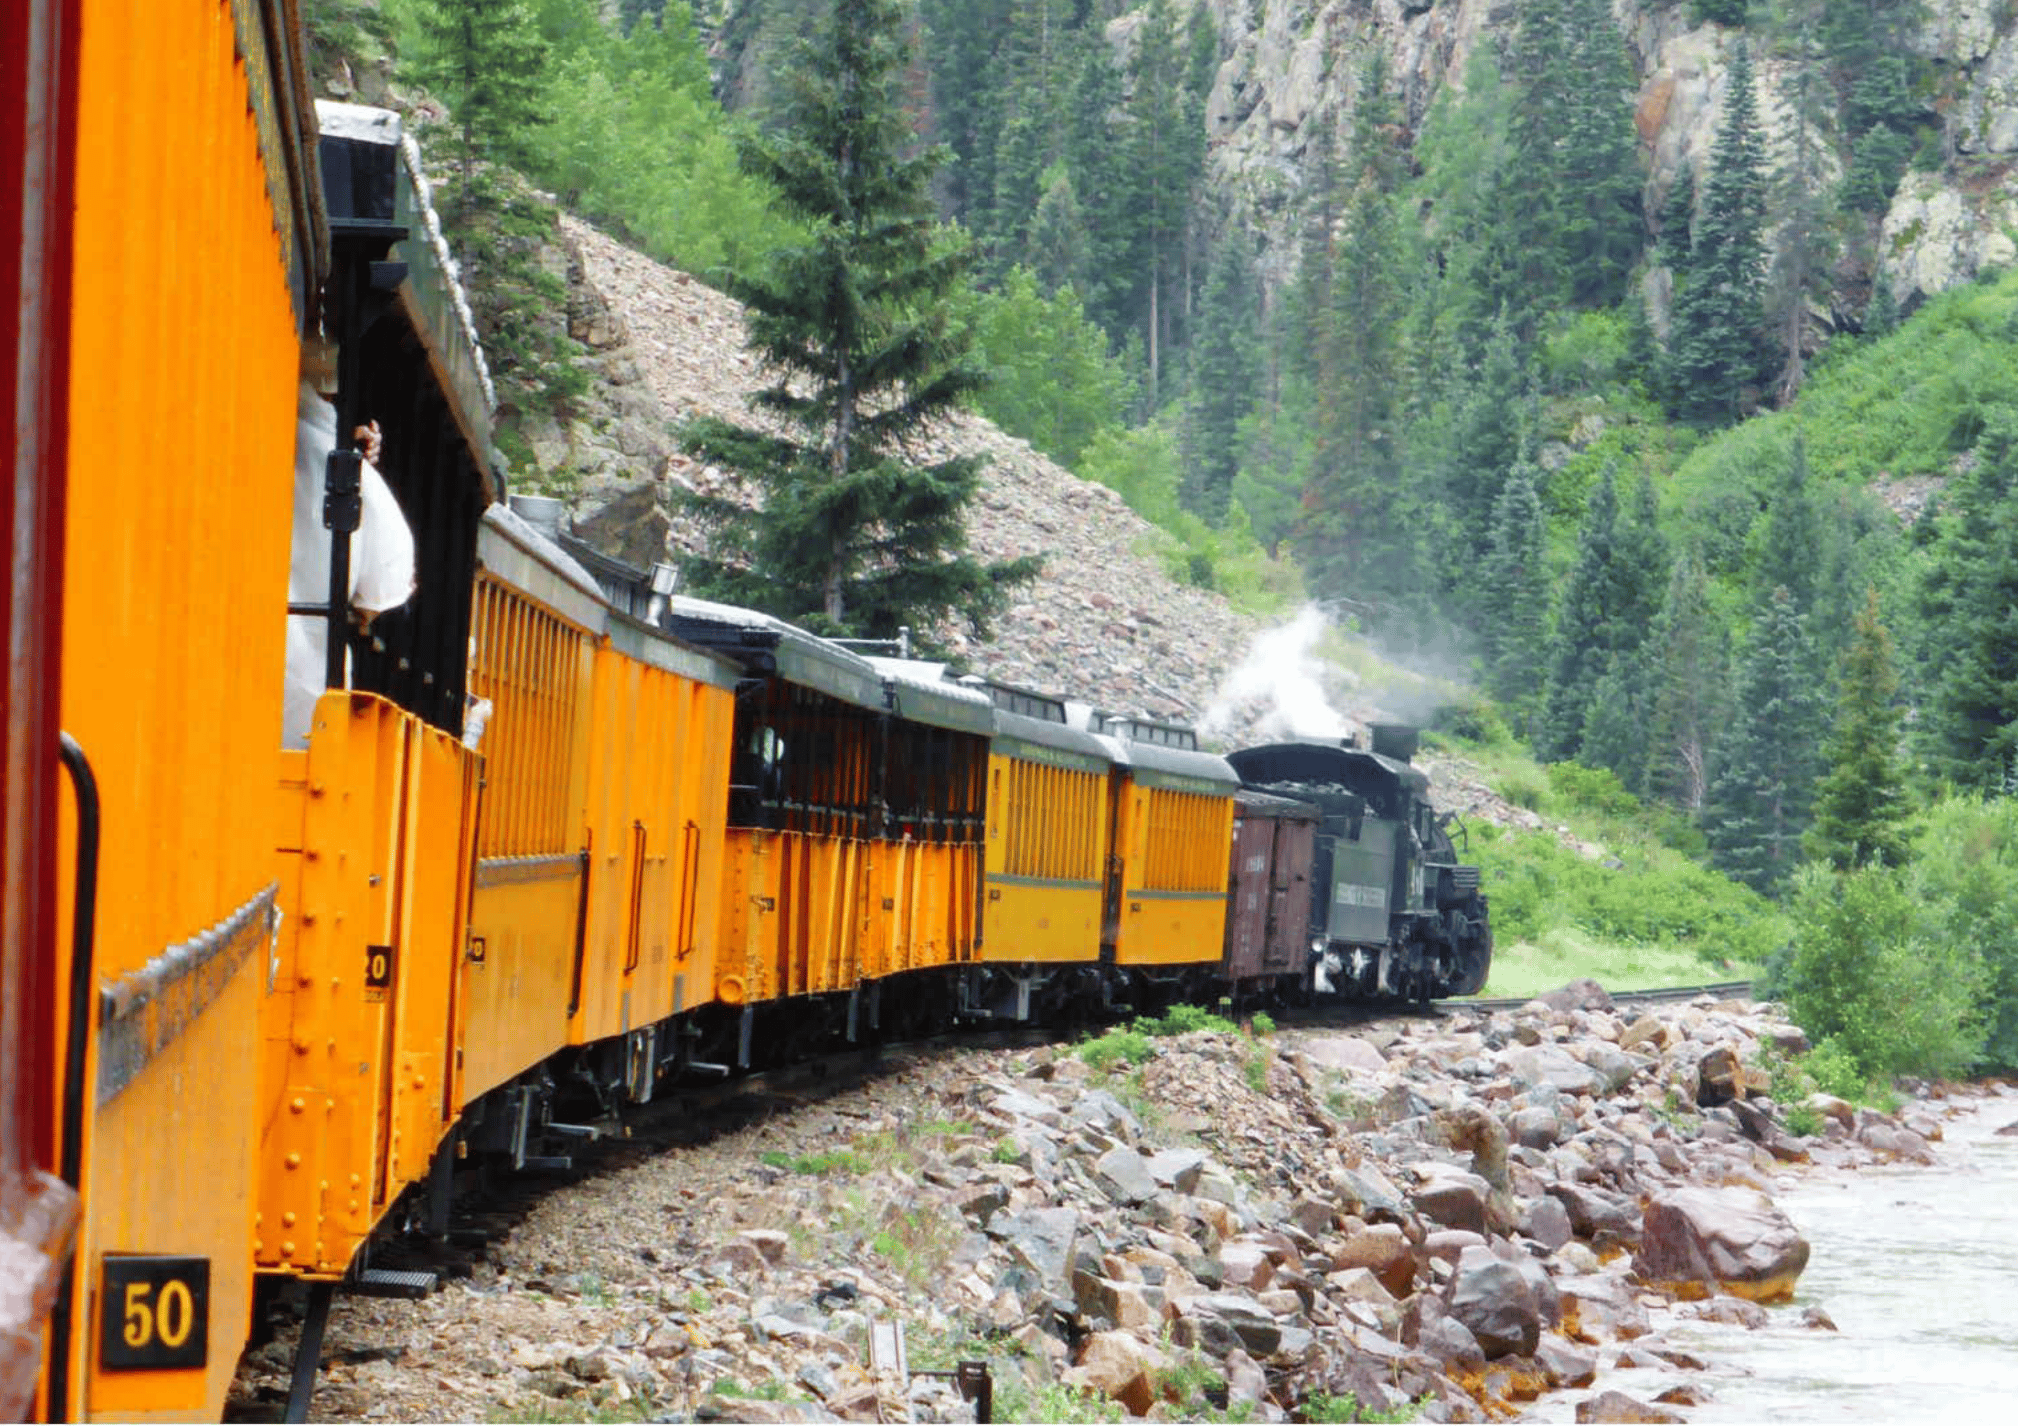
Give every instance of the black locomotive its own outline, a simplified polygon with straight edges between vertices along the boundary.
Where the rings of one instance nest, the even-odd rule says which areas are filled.
[[[1479,867],[1461,863],[1451,833],[1456,817],[1436,814],[1427,797],[1428,777],[1411,764],[1417,745],[1417,730],[1397,724],[1375,724],[1371,730],[1372,748],[1304,742],[1267,745],[1230,753],[1228,759],[1246,786],[1315,805],[1322,813],[1311,880],[1310,987],[1319,995],[1355,999],[1402,998],[1419,1000],[1477,993],[1489,971],[1492,941]]]

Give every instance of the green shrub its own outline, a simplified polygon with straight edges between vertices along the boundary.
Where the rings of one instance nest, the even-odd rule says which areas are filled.
[[[1103,1072],[1110,1071],[1118,1065],[1141,1065],[1154,1056],[1155,1050],[1148,1036],[1138,1029],[1114,1028],[1077,1046],[1076,1052],[1090,1067]]]
[[[1161,1018],[1138,1018],[1133,1027],[1144,1034],[1163,1037],[1174,1036],[1199,1031],[1227,1034],[1235,1033],[1236,1027],[1233,1022],[1200,1006],[1187,1003],[1172,1005]]]
[[[1984,1041],[1978,993],[1987,980],[1974,943],[1952,939],[1937,906],[1924,908],[1911,883],[1912,871],[1874,866],[1840,876],[1812,865],[1797,873],[1794,892],[1795,942],[1788,977],[1788,1001],[1795,1018],[1815,1038],[1833,1037],[1864,1078],[1886,1078],[1898,1074],[1946,1075],[1961,1072],[1977,1058]]]
[[[1249,1025],[1253,1033],[1257,1035],[1269,1035],[1274,1033],[1277,1028],[1276,1022],[1265,1012],[1258,1011],[1250,1017]]]
[[[1727,959],[1756,964],[1787,938],[1787,918],[1770,902],[1752,890],[1663,846],[1621,846],[1616,868],[1589,859],[1548,833],[1479,826],[1473,827],[1471,858],[1480,865],[1497,943],[1541,942],[1552,932],[1569,926],[1601,941],[1627,946],[1688,948],[1707,962]]]

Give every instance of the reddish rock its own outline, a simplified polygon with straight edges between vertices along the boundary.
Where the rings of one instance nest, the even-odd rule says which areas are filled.
[[[1460,1229],[1482,1234],[1486,1227],[1486,1202],[1490,1190],[1484,1179],[1472,1174],[1453,1170],[1442,1170],[1410,1195],[1411,1204],[1422,1216],[1447,1228]]]
[[[1576,1388],[1590,1385],[1595,1379],[1597,1368],[1597,1355],[1552,1333],[1540,1338],[1533,1354],[1537,1365],[1542,1369],[1552,1388]]]
[[[1581,1402],[1576,1407],[1575,1420],[1580,1423],[1677,1423],[1686,1420],[1680,1414],[1649,1403],[1643,1402],[1615,1390],[1607,1390]]]
[[[1601,1234],[1626,1245],[1637,1243],[1643,1230],[1642,1214],[1630,1201],[1620,1196],[1584,1184],[1572,1182],[1555,1182],[1547,1185],[1546,1192],[1564,1206],[1576,1237],[1594,1240]]]
[[[1444,1298],[1450,1316],[1470,1330],[1488,1359],[1534,1352],[1540,1333],[1540,1310],[1528,1279],[1515,1265],[1501,1259],[1484,1246],[1467,1248],[1460,1258]]]
[[[1157,1347],[1125,1331],[1095,1332],[1086,1339],[1078,1364],[1062,1374],[1061,1380],[1068,1385],[1090,1390],[1123,1404],[1133,1415],[1145,1415],[1157,1398],[1156,1377],[1173,1366],[1173,1360]]]
[[[1378,1224],[1369,1226],[1347,1238],[1332,1254],[1331,1266],[1334,1271],[1345,1271],[1357,1267],[1368,1268],[1388,1291],[1397,1298],[1405,1297],[1411,1291],[1415,1275],[1415,1262],[1401,1228],[1392,1224]]]
[[[1703,1297],[1719,1289],[1757,1302],[1786,1301],[1808,1260],[1809,1246],[1788,1218],[1762,1193],[1745,1189],[1691,1188],[1674,1189],[1651,1200],[1645,1209],[1645,1224],[1635,1270],[1649,1283],[1680,1297]]]

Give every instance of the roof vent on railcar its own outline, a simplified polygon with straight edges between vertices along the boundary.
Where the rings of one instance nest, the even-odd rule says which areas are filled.
[[[1068,721],[1065,700],[1012,685],[991,681],[976,675],[970,675],[960,680],[986,692],[997,709],[1044,722],[1063,724]]]
[[[1095,715],[1095,731],[1134,742],[1184,751],[1197,751],[1199,746],[1195,730],[1191,726],[1149,719],[1143,716],[1099,712]]]

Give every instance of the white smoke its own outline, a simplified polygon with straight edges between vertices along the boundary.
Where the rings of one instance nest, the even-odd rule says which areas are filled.
[[[1201,721],[1201,733],[1219,740],[1238,733],[1243,740],[1266,741],[1308,740],[1337,742],[1355,733],[1356,724],[1332,706],[1321,683],[1323,667],[1314,650],[1328,623],[1324,614],[1316,605],[1306,605],[1291,622],[1260,634],[1236,668],[1225,678]]]

